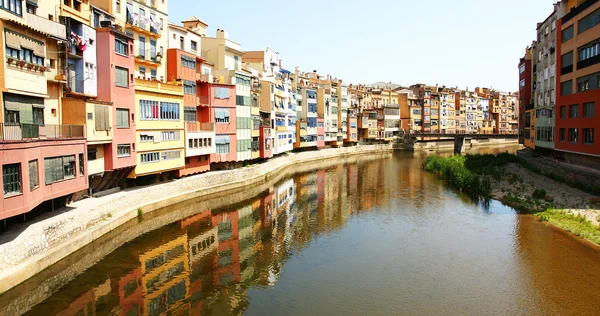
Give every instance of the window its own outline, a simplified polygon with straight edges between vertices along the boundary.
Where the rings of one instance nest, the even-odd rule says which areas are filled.
[[[22,60],[27,61],[25,62],[32,63],[33,61],[33,51],[28,49],[22,49]]]
[[[84,158],[84,154],[80,153],[82,154],[79,154],[79,174],[80,176],[84,176],[85,174]]]
[[[560,128],[559,132],[560,142],[565,142],[566,140],[566,133],[565,128]]]
[[[6,47],[6,55],[15,59],[20,59],[21,54],[21,50],[11,48],[7,46]]]
[[[588,102],[583,104],[584,110],[583,118],[593,118],[595,115],[595,103],[593,102]]]
[[[161,153],[161,159],[164,160],[172,160],[179,159],[181,156],[181,151],[179,150],[176,150],[172,151],[166,151]]]
[[[117,108],[116,111],[116,121],[117,119],[116,126],[118,128],[129,128],[129,110],[127,109],[123,109]]]
[[[157,52],[156,47],[157,43],[156,40],[152,40],[152,38],[149,42],[150,46],[150,59],[155,62],[157,62]]]
[[[67,156],[48,158],[44,158],[45,181],[46,185],[65,180],[70,179],[75,177],[75,155],[71,155]]]
[[[583,18],[578,21],[578,34],[580,34],[589,29],[599,24],[600,24],[600,9],[597,9]]]
[[[146,78],[146,68],[141,66],[139,68],[139,76],[143,78]]]
[[[583,128],[583,140],[584,144],[593,144],[594,142],[594,129],[592,128]]]
[[[573,51],[569,51],[571,52],[566,53],[561,56],[561,74],[567,74],[572,72],[573,70],[573,62],[574,60],[573,55]],[[541,80],[541,75],[540,78]]]
[[[37,8],[37,7],[29,3],[27,3],[26,6],[26,12],[32,14],[36,14]]]
[[[521,74],[525,72],[525,64],[521,64],[519,68],[519,73]]]
[[[142,36],[139,36],[138,41],[138,48],[139,52],[138,53],[140,58],[145,59],[146,53],[145,45],[146,43],[146,38]]]
[[[191,50],[193,51],[197,51],[197,42],[193,41],[191,41]]]
[[[568,80],[570,81],[562,82],[561,85],[561,96],[564,96],[572,94],[572,80]]]
[[[578,104],[574,104],[569,106],[569,118],[578,118],[579,116],[579,106]]]
[[[598,57],[600,54],[600,41],[598,39],[594,41],[582,46],[583,47],[578,48],[578,61],[577,68],[580,69],[596,64],[600,61],[600,57]]]
[[[29,175],[30,187],[30,191],[32,191],[38,187],[39,187],[38,163],[38,161],[36,160],[31,160],[33,161],[29,161]]]
[[[116,85],[119,87],[129,88],[129,74],[128,69],[116,66],[115,69],[115,75]]]
[[[520,80],[520,84],[519,82],[520,88],[524,88],[525,86],[525,79]]]
[[[578,137],[577,132],[578,132],[577,128],[569,128],[569,141],[572,143],[577,143],[578,141]]]
[[[160,102],[160,119],[163,120],[174,120],[176,121],[180,120],[180,107],[179,103],[167,102]]]
[[[574,36],[574,25],[571,26],[567,28],[562,31],[562,41],[563,43],[573,38]]]
[[[216,153],[219,154],[229,154],[230,152],[230,136],[228,135],[217,135],[215,138],[216,149]]]
[[[21,178],[21,169],[20,164],[16,163],[18,164],[13,164],[3,165],[3,178],[4,196],[9,195],[18,194],[22,193]]]
[[[561,106],[560,109],[560,117],[561,119],[565,119],[566,117],[566,106]]]
[[[183,50],[184,50],[184,38],[182,37],[180,37],[180,49]]]
[[[121,144],[117,145],[117,156],[120,157],[130,157],[131,155],[131,145],[127,144]]]
[[[230,121],[230,112],[228,108],[215,108],[215,122],[219,124],[219,123],[223,124],[231,122]]]
[[[159,101],[140,100],[140,120],[157,120],[159,117]]]
[[[239,70],[239,56],[235,55],[234,56],[234,66],[236,70]]]
[[[197,120],[197,108],[195,107],[186,107],[188,106],[184,107],[184,121],[187,122],[196,122]]]
[[[196,95],[196,90],[197,92],[196,86],[196,82],[192,81],[184,80],[183,82],[183,86],[184,94],[192,95]]]
[[[577,78],[577,90],[578,92],[582,92],[590,90],[594,90],[600,88],[600,72],[596,73],[594,73],[589,75]]]
[[[117,38],[115,38],[115,52],[118,54],[126,56],[128,55],[128,45],[127,41],[122,40]]]
[[[37,125],[44,125],[44,110],[43,108],[33,107],[32,110],[33,119],[33,123]]]
[[[215,87],[215,98],[220,99],[229,99],[230,97],[230,90],[229,88]]]
[[[88,161],[92,161],[97,159],[97,149],[95,148],[88,148]]]
[[[193,58],[186,56],[182,55],[181,58],[181,62],[182,66],[187,68],[196,69],[196,62],[195,58]]]
[[[120,13],[121,11],[121,4],[120,0],[116,0],[115,3],[115,11],[116,13]]]
[[[111,107],[109,106],[99,105],[95,105],[95,116],[94,114],[95,120],[95,130],[98,131],[109,131],[111,127],[110,125]]]
[[[154,142],[154,135],[152,134],[140,134],[140,142]]]
[[[15,14],[16,15],[21,16],[22,14],[22,0],[4,0],[0,2],[0,7]]]
[[[140,155],[140,160],[141,164],[152,163],[159,162],[160,160],[160,153],[156,152],[152,153],[144,153]]]
[[[180,133],[177,131],[165,131],[161,132],[161,140],[164,141],[176,141],[180,140]]]

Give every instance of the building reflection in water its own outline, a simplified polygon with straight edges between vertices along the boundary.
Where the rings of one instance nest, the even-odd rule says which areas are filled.
[[[353,163],[296,175],[279,183],[259,196],[240,204],[225,208],[202,210],[195,215],[142,236],[119,248],[42,303],[34,307],[28,314],[35,315],[39,314],[68,316],[75,315],[170,315],[226,314],[243,312],[249,303],[246,297],[247,290],[254,286],[270,286],[276,283],[286,260],[294,251],[298,251],[310,243],[316,235],[341,229],[354,212],[361,212],[377,207],[392,188],[397,186],[393,177],[386,177],[385,163],[360,161]],[[401,176],[403,184],[413,188],[418,180]]]

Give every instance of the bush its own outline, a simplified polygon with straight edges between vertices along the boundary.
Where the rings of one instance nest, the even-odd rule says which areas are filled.
[[[544,199],[546,196],[546,191],[543,189],[535,189],[532,195],[535,199]]]
[[[463,156],[442,157],[436,156],[428,156],[423,164],[423,168],[427,171],[435,173],[442,176],[443,179],[448,181],[452,185],[462,190],[466,193],[477,196],[482,196],[487,197],[491,191],[491,185],[488,180],[482,185],[480,178],[474,175],[469,169],[465,167],[465,162],[467,158]]]

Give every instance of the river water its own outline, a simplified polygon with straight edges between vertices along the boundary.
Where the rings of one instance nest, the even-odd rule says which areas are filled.
[[[225,315],[229,314],[272,315],[591,315],[600,313],[600,249],[540,222],[530,215],[520,215],[496,201],[484,206],[476,203],[420,169],[423,157],[399,153],[350,159],[341,163],[328,162],[286,177],[266,186],[209,200],[177,205],[130,223],[0,297],[0,315]]]

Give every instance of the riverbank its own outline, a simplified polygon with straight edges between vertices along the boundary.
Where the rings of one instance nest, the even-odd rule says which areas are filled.
[[[588,239],[600,245],[600,197],[594,194],[596,187],[577,185],[569,182],[568,177],[576,178],[576,175],[547,174],[551,171],[542,172],[533,165],[538,163],[527,158],[506,154],[500,155],[475,155],[463,157],[429,157],[423,165],[426,170],[439,173],[454,186],[470,194],[494,199],[523,213],[532,213],[537,215],[539,219],[569,231],[577,235]],[[544,161],[547,165],[547,170],[552,169],[552,162]],[[555,167],[565,172],[570,166]],[[585,178],[596,177],[592,173]],[[491,190],[486,190],[488,182]]]
[[[50,266],[131,220],[145,215],[173,204],[200,197],[207,197],[259,185],[279,176],[285,169],[300,165],[308,164],[334,158],[338,159],[358,155],[368,155],[389,153],[393,151],[391,144],[362,146],[327,149],[316,151],[286,154],[263,163],[239,169],[211,172],[157,185],[131,189],[100,198],[93,198],[75,202],[64,209],[50,214],[42,220],[31,224],[16,234],[9,231],[0,237],[0,294],[42,271]]]

